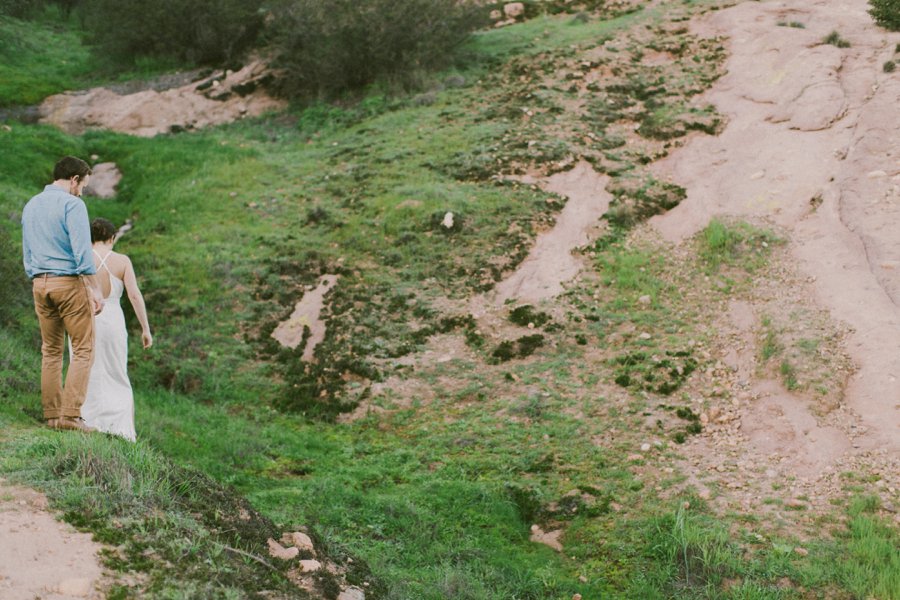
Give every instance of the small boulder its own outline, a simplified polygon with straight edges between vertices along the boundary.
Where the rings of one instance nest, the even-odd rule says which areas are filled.
[[[269,552],[270,556],[284,560],[291,560],[297,557],[299,553],[299,549],[295,547],[286,548],[270,537],[267,541],[269,548]]]
[[[96,197],[106,199],[116,197],[116,187],[122,178],[122,174],[118,169],[115,163],[109,162],[96,164],[92,169],[92,174],[85,189],[85,194]]]
[[[319,571],[322,567],[322,564],[317,560],[311,559],[306,560],[299,560],[300,567],[302,572],[306,573]]]
[[[511,3],[508,3],[504,5],[503,11],[506,17],[510,19],[515,19],[519,17],[524,15],[525,11],[524,3],[520,2],[515,2]]]
[[[454,214],[451,212],[447,212],[444,217],[441,223],[442,226],[447,229],[453,229],[454,225]]]
[[[283,537],[282,541],[297,548],[302,551],[306,550],[314,552],[314,546],[310,537],[305,533],[297,531],[297,532],[286,533]]]
[[[351,586],[341,591],[341,592],[338,596],[337,600],[365,600],[365,592],[361,589],[355,586]]]

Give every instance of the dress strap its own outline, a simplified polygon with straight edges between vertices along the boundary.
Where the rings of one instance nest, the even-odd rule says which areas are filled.
[[[100,268],[105,268],[110,273],[109,269],[106,265],[106,261],[112,253],[111,249],[105,256],[101,256],[96,250],[93,250],[94,254],[101,259],[100,265],[97,267],[98,272]]]

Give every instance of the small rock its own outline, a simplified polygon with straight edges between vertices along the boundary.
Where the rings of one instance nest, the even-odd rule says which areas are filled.
[[[643,295],[639,297],[638,302],[645,305],[649,304],[651,301],[651,297],[648,295]]]
[[[806,556],[810,553],[807,549],[800,547],[795,547],[793,551],[797,554],[801,556]]]
[[[352,586],[341,591],[341,592],[338,596],[337,600],[365,600],[365,592],[360,588]]]
[[[868,173],[867,172],[867,177],[870,178],[879,178],[887,176],[886,172],[882,170],[875,170]]]
[[[750,176],[751,181],[752,180],[757,180],[763,178],[766,174],[765,170],[756,172]]]
[[[499,10],[492,10],[489,15],[489,17],[492,21],[496,21],[500,20],[503,16],[503,13]]]
[[[314,546],[312,540],[307,534],[297,531],[299,532],[293,532],[285,535],[290,541],[285,543],[289,543],[301,550],[314,551]]]
[[[572,598],[572,600],[582,600],[582,595],[578,593],[575,593]]]
[[[640,454],[634,453],[636,454],[631,454],[627,456],[627,460],[630,462],[638,461],[642,461],[644,460],[644,456]]]
[[[506,17],[510,19],[514,19],[523,15],[525,11],[524,3],[520,2],[513,2],[513,3],[504,4],[503,11]]]
[[[640,447],[641,451],[643,452],[647,452],[651,450],[651,445],[648,443],[643,443]]]
[[[652,335],[646,332],[642,332],[638,337],[643,340],[647,340],[651,339]]]
[[[791,508],[805,508],[806,505],[805,502],[795,498],[791,498],[784,503],[785,506]]]
[[[305,560],[299,560],[300,567],[302,572],[316,572],[322,568],[322,564],[317,560],[311,559]],[[293,550],[298,550],[295,548],[290,548]]]
[[[299,549],[295,547],[287,548],[284,547],[273,539],[269,538],[267,541],[269,548],[269,552],[270,556],[284,560],[290,560],[297,557],[299,553]]]
[[[447,229],[452,229],[454,226],[454,214],[451,212],[447,212],[444,216],[441,225]]]

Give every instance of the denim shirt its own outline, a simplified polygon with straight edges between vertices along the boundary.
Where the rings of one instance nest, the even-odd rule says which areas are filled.
[[[45,187],[43,192],[33,197],[25,206],[22,216],[23,238],[23,260],[26,273],[30,278],[43,273],[59,275],[90,275],[96,272],[92,254],[90,227],[86,206],[82,200],[58,186],[51,184]]]

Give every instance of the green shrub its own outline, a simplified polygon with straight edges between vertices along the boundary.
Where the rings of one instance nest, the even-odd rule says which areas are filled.
[[[199,64],[235,60],[256,41],[263,24],[263,15],[260,10],[261,0],[156,0],[152,3],[141,0],[84,0],[79,10],[90,40],[104,56],[124,64],[131,64],[139,57],[165,58]]]
[[[896,62],[892,61],[886,61],[883,65],[883,71],[886,73],[890,73],[895,71],[896,67]]]
[[[839,32],[833,30],[828,36],[823,39],[822,44],[828,44],[833,45],[839,48],[846,48],[850,47],[850,42],[840,36]]]
[[[900,31],[900,0],[869,0],[870,8],[869,12],[872,16],[877,24],[890,30],[895,31]]]
[[[46,4],[46,0],[0,0],[0,15],[5,15],[19,18],[23,18],[29,16]]]
[[[485,10],[471,3],[454,0],[371,0],[363,3],[351,0],[339,0],[325,3],[318,0],[291,0],[276,11],[272,27],[273,43],[279,66],[283,68],[285,75],[280,84],[282,93],[293,98],[333,97],[347,90],[358,90],[380,79],[409,88],[421,71],[446,65],[453,50],[463,42],[474,29],[484,22]]]

